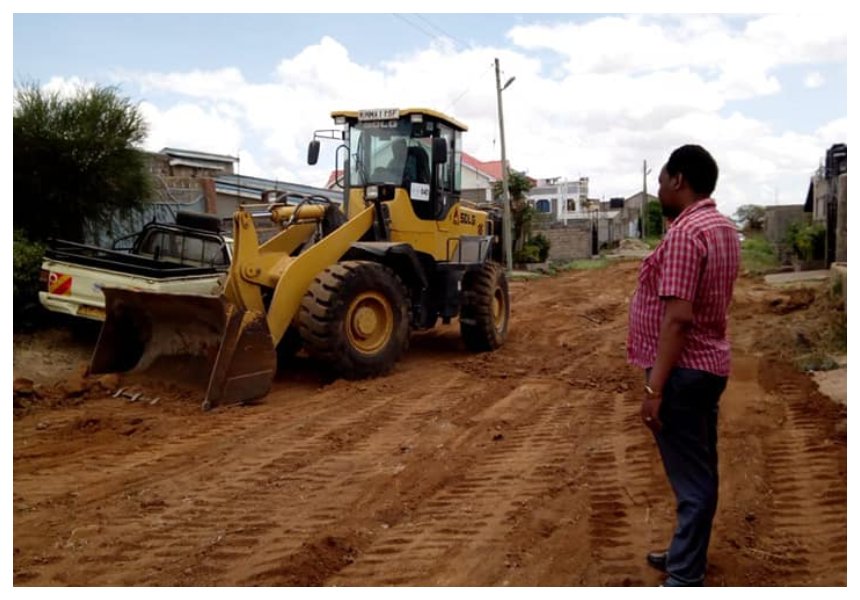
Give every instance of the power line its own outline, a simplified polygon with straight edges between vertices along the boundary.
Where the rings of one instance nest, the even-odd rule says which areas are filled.
[[[416,17],[449,39],[461,50],[467,50],[468,46],[458,38],[448,33],[447,31],[436,25],[428,19],[419,14],[415,14]]]
[[[392,13],[394,17],[395,17],[408,24],[429,37],[434,40],[438,38],[439,36],[410,21],[400,14],[396,13]]]
[[[445,109],[443,112],[447,112],[453,108],[463,97],[485,78],[487,74],[494,66],[491,62],[478,76],[469,79],[470,83],[463,92],[458,95]]]

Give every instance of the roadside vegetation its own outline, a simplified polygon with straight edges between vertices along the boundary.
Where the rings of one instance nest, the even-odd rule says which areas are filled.
[[[751,275],[761,275],[778,270],[780,266],[780,262],[771,243],[765,237],[763,233],[750,231],[745,234],[745,238],[741,245],[741,264],[742,270]]]
[[[32,323],[40,314],[37,294],[40,268],[47,239],[56,238],[82,242],[88,232],[109,229],[113,218],[136,212],[150,196],[152,187],[145,153],[139,148],[146,136],[147,127],[140,109],[113,87],[82,87],[69,96],[47,91],[35,84],[16,86],[13,99],[13,308],[15,328]]]

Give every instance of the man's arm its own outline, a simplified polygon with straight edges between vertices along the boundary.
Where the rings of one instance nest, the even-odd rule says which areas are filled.
[[[662,393],[672,369],[682,353],[687,333],[693,321],[693,306],[692,302],[673,297],[665,300],[666,309],[661,325],[655,362],[649,376],[648,385],[654,393],[647,394],[642,404],[641,415],[645,424],[657,432],[662,426],[659,417],[659,411],[662,399]]]

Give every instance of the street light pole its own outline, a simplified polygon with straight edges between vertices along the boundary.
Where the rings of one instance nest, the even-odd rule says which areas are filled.
[[[497,57],[495,60],[495,67],[497,90],[497,99],[500,134],[503,187],[503,227],[502,238],[504,251],[506,262],[506,269],[509,274],[513,270],[512,251],[512,232],[510,191],[508,185],[508,169],[506,157],[504,127],[502,101],[502,91],[508,87],[513,81],[513,77],[506,82],[504,86],[501,86],[499,61]]]

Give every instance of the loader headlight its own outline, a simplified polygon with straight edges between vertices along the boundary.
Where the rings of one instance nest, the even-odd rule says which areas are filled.
[[[367,186],[365,193],[365,199],[370,200],[374,200],[378,199],[379,195],[379,190],[378,186]]]

